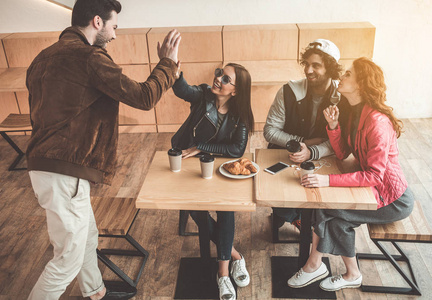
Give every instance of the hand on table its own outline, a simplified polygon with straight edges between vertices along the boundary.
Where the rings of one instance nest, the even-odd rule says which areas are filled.
[[[333,105],[328,106],[323,112],[325,118],[329,125],[330,130],[334,130],[337,126],[338,125],[339,111],[338,107]]]
[[[329,177],[328,175],[310,174],[306,174],[308,175],[304,175],[301,180],[301,185],[308,188],[319,187],[328,187],[329,185]]]
[[[305,161],[310,159],[311,155],[311,153],[306,144],[304,143],[300,143],[301,147],[301,151],[294,153],[289,156],[291,161],[295,162],[296,163],[301,163]]]
[[[195,146],[193,147],[192,147],[188,149],[182,150],[182,158],[184,159],[195,156],[197,154],[201,152],[199,149],[198,151],[196,146]]]
[[[180,33],[175,29],[173,29],[168,33],[163,42],[161,47],[159,41],[157,45],[157,50],[159,58],[161,59],[166,57],[172,60],[177,64],[178,62],[178,50],[181,39]]]

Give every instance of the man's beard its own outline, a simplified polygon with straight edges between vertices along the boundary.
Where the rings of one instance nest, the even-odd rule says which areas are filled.
[[[317,76],[315,80],[312,81],[308,80],[308,85],[311,87],[319,87],[323,85],[326,85],[328,81],[328,77],[324,76],[320,75],[322,76]]]
[[[110,40],[106,35],[106,31],[103,29],[102,31],[97,33],[94,44],[92,44],[100,47],[105,48],[106,48],[107,42],[111,41]]]

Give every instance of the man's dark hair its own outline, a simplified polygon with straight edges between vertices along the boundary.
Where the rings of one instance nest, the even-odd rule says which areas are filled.
[[[122,7],[120,3],[116,0],[77,0],[73,8],[72,15],[72,26],[87,27],[92,19],[97,15],[100,16],[104,23],[111,18],[112,12],[120,13]]]
[[[324,63],[324,65],[326,69],[326,75],[332,79],[336,80],[340,78],[340,75],[343,69],[341,65],[335,60],[335,58],[320,50],[315,48],[309,48],[301,54],[301,59],[300,63],[303,67],[305,64],[307,59],[313,54],[318,54],[322,59]]]

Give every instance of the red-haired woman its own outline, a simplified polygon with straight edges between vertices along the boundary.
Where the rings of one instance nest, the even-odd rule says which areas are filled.
[[[288,285],[292,287],[302,287],[326,277],[329,273],[322,261],[323,252],[335,255],[341,255],[346,267],[346,273],[327,278],[320,283],[321,288],[328,291],[333,291],[345,288],[352,288],[361,287],[362,277],[355,258],[355,233],[354,228],[366,223],[384,224],[405,218],[412,212],[414,200],[398,161],[398,155],[397,138],[401,135],[402,122],[395,117],[391,108],[385,104],[386,98],[384,76],[381,68],[367,58],[360,58],[353,61],[353,66],[349,68],[341,78],[338,90],[348,101],[352,109],[348,124],[338,124],[339,112],[337,106],[330,106],[324,110],[324,115],[328,123],[327,131],[332,146],[338,159],[343,159],[352,153],[360,164],[361,171],[352,173],[333,175],[320,175],[316,174],[308,175],[302,178],[302,185],[306,187],[347,186],[371,186],[373,190],[379,209],[375,211],[343,210],[314,210],[314,231],[310,256],[304,267],[288,280]]]

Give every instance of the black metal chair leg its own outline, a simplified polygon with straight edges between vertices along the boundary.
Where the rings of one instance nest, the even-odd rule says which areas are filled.
[[[197,232],[186,232],[186,227],[188,220],[189,215],[189,211],[184,210],[180,210],[179,213],[179,235],[182,236],[198,236],[199,233]]]
[[[124,236],[114,236],[106,235],[106,237],[125,238],[136,250],[109,249],[105,249],[97,250],[97,254],[99,259],[112,271],[121,279],[132,287],[136,287],[137,284],[141,276],[149,255],[148,251],[147,251],[134,239],[128,234]],[[138,256],[143,257],[143,261],[140,268],[135,281],[133,280],[125,273],[113,262],[106,256],[108,255],[131,256]]]
[[[11,171],[25,170],[28,168],[16,168],[16,167],[24,156],[25,154],[14,142],[5,132],[0,132],[1,135],[10,145],[17,153],[18,155],[9,167],[8,170]]]
[[[97,255],[99,260],[101,261],[112,271],[121,279],[128,284],[133,287],[136,287],[136,283],[126,274],[115,264],[104,254],[99,250],[97,248]]]
[[[412,268],[411,264],[408,258],[404,252],[396,242],[390,241],[396,249],[401,255],[393,255],[388,252],[378,240],[372,240],[378,248],[383,254],[376,254],[358,253],[356,256],[358,262],[360,259],[381,260],[385,260],[389,261],[398,272],[402,276],[405,281],[410,287],[409,288],[401,287],[381,286],[365,285],[361,285],[362,291],[366,292],[387,293],[399,294],[416,295],[422,295],[416,281]],[[411,277],[411,278],[402,270],[397,261],[403,261],[407,263]]]

